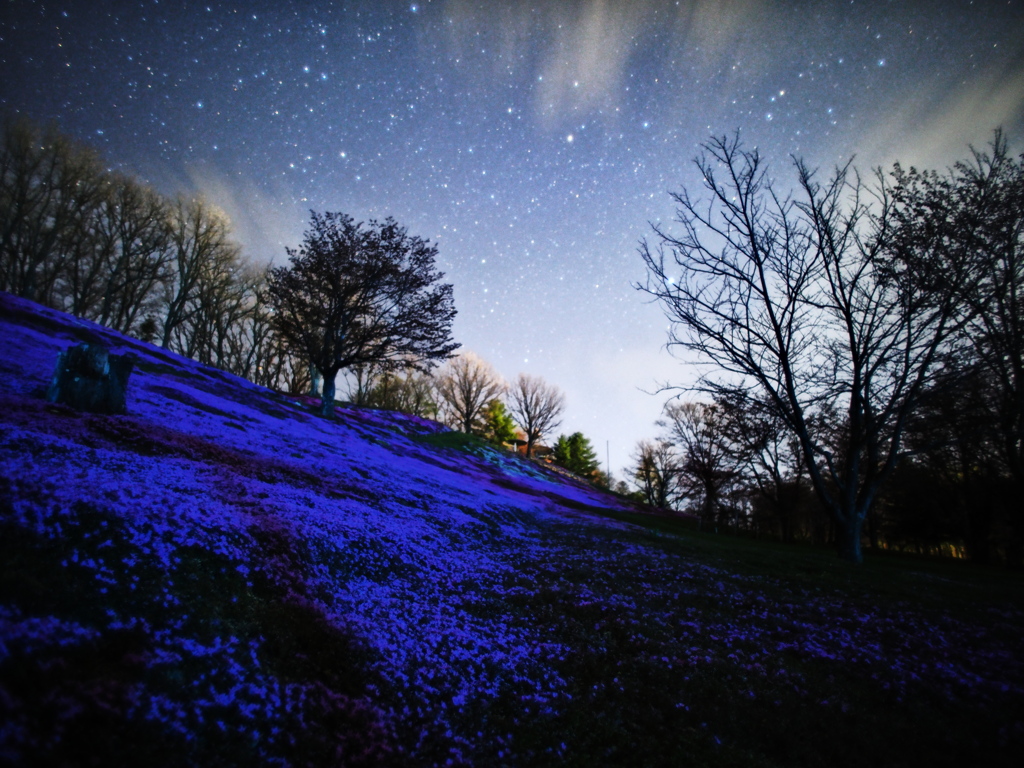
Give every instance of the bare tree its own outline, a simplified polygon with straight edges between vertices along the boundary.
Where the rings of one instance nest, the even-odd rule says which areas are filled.
[[[648,505],[657,508],[673,508],[680,494],[679,478],[682,467],[681,459],[671,441],[663,438],[652,440],[642,440],[638,443],[633,455],[634,464],[630,471],[636,485]]]
[[[157,307],[158,290],[170,277],[167,269],[170,257],[169,213],[166,201],[155,192],[129,177],[114,176],[97,215],[96,228],[102,242],[107,264],[103,282],[102,297],[95,312],[95,319],[102,324],[126,333],[133,331],[142,317]]]
[[[229,241],[229,222],[224,214],[201,199],[178,198],[173,204],[130,176],[104,171],[96,153],[51,128],[42,131],[23,119],[4,122],[0,139],[0,290],[7,290],[150,341],[157,340],[183,354],[219,366],[267,386],[282,388],[308,384],[308,360],[301,364],[273,327],[266,271],[244,263],[238,247]]]
[[[350,367],[344,374],[342,380],[346,383],[345,396],[349,402],[357,406],[369,406],[378,381],[384,372],[383,366],[373,363],[364,363]],[[314,385],[322,380],[314,365],[310,374]],[[319,394],[316,390],[310,394]]]
[[[668,427],[671,439],[676,445],[679,456],[679,483],[682,493],[697,502],[698,513],[702,523],[715,524],[721,522],[722,503],[728,486],[735,476],[721,412],[715,405],[695,402],[668,403],[665,409],[666,420],[664,424]]]
[[[76,242],[68,251],[55,286],[55,298],[62,309],[78,316],[85,317],[125,333],[137,331],[137,324],[146,313],[157,310],[158,290],[168,279],[167,265],[169,257],[168,214],[166,203],[158,194],[131,178],[120,174],[104,175],[98,204],[70,237]]]
[[[105,174],[94,152],[75,143],[52,128],[41,131],[23,119],[6,121],[0,143],[0,289],[52,306],[63,304],[56,289],[69,261],[80,255],[81,249],[89,247],[85,240],[89,230],[89,221],[101,198]]]
[[[803,459],[799,444],[772,406],[761,398],[752,398],[742,391],[721,390],[715,394],[715,406],[719,409],[723,434],[727,443],[730,460],[738,477],[749,487],[749,493],[761,501],[757,508],[767,510],[778,524],[781,537],[784,541],[792,540],[794,532],[794,519],[801,500],[804,483]]]
[[[230,229],[227,217],[218,209],[201,198],[187,199],[180,196],[171,207],[169,223],[170,257],[171,277],[165,289],[162,345],[189,356],[201,345],[194,333],[188,333],[186,325],[202,308],[200,291],[208,301],[216,285],[224,285],[224,272],[234,268],[238,261],[238,247],[229,240]]]
[[[435,418],[438,410],[435,395],[435,383],[429,375],[412,370],[407,370],[401,374],[386,369],[377,379],[368,399],[371,406],[382,409],[400,412],[426,418]]]
[[[442,405],[445,423],[467,434],[479,432],[480,428],[479,421],[489,402],[500,397],[506,391],[506,385],[491,365],[473,353],[467,351],[450,360],[438,374],[436,380],[437,393]]]
[[[179,337],[185,354],[204,363],[231,370],[234,363],[231,359],[236,333],[248,321],[252,307],[253,282],[258,276],[243,263],[237,248],[227,247],[213,250],[203,265],[196,283],[192,310],[180,329]]]
[[[523,431],[527,441],[526,452],[528,457],[532,455],[536,444],[560,425],[560,417],[565,405],[564,394],[554,385],[548,384],[542,378],[520,373],[516,381],[509,389],[509,411]]]
[[[719,377],[705,376],[697,387],[712,394],[726,387],[768,400],[798,440],[813,487],[836,524],[839,555],[860,563],[862,525],[883,481],[893,472],[900,454],[904,427],[937,367],[938,355],[956,328],[957,315],[950,291],[924,287],[892,244],[893,200],[883,175],[873,191],[846,165],[822,185],[802,162],[796,161],[801,200],[778,194],[756,150],[744,150],[737,136],[711,139],[696,163],[711,199],[701,202],[684,191],[674,194],[680,235],[655,225],[656,246],[641,242],[640,251],[648,270],[648,281],[641,288],[662,302],[672,325],[669,344],[694,351],[717,368]],[[814,414],[829,410],[843,414],[842,443],[838,452],[812,429]],[[963,280],[956,264],[945,267],[950,285]]]
[[[221,298],[213,302],[212,306],[220,306],[224,313],[215,317],[212,311],[206,311],[212,331],[204,335],[214,341],[210,348],[218,366],[255,382],[261,371],[279,353],[283,340],[276,337],[265,279],[270,266],[256,267],[242,261],[230,272],[232,283],[223,289]]]

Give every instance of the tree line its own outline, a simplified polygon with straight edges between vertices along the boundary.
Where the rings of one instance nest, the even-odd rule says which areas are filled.
[[[697,401],[668,406],[661,438],[640,444],[633,472],[644,498],[654,505],[690,509],[706,523],[834,542],[842,557],[859,563],[864,543],[934,551],[955,549],[982,563],[997,557],[1018,568],[1024,554],[1024,239],[1024,156],[1015,159],[998,130],[990,146],[943,172],[895,168],[864,178],[848,163],[825,178],[796,159],[796,191],[786,192],[771,178],[759,152],[744,147],[738,135],[711,139],[695,162],[703,180],[703,196],[678,191],[675,227],[655,225],[653,239],[639,246],[649,277],[639,288],[660,300],[670,321],[669,345],[694,352],[709,370],[690,391]]]
[[[309,380],[308,363],[295,355],[275,328],[268,290],[268,267],[249,264],[231,237],[230,222],[224,213],[201,197],[165,197],[131,176],[107,170],[96,152],[49,127],[43,130],[24,119],[6,119],[0,139],[0,289],[94,321],[270,387],[293,390],[303,387]]]
[[[542,447],[544,457],[573,474],[607,487],[611,480],[600,468],[596,453],[589,439],[580,432],[558,435],[550,446],[542,444],[552,438],[560,425],[566,402],[564,393],[556,386],[537,376],[521,373],[511,382],[507,382],[487,361],[470,351],[463,351],[446,361],[437,372],[429,375],[414,370],[396,371],[379,363],[353,367],[344,377],[346,399],[353,404],[399,411],[439,421],[453,429],[479,438],[497,447],[521,449],[524,455],[534,457]]]
[[[288,266],[250,265],[232,238],[228,216],[201,197],[165,197],[129,175],[107,171],[96,152],[49,127],[43,130],[25,119],[7,119],[0,142],[0,289],[99,323],[278,390],[321,394],[321,412],[329,414],[335,402],[335,377],[344,372],[350,402],[441,419],[450,426],[502,446],[521,444],[529,457],[559,424],[565,397],[557,387],[524,373],[509,385],[487,363],[471,353],[454,356],[452,287],[434,267],[437,248],[390,220],[361,223],[342,213],[313,214],[301,246],[287,250]],[[598,468],[588,441],[578,432],[556,445],[555,461],[589,478]],[[436,376],[431,368],[449,361]]]

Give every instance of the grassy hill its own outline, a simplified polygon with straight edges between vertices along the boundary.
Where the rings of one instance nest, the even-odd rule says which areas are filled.
[[[0,763],[19,765],[712,765],[716,766],[1015,765],[1024,742],[1024,583],[1019,576],[955,563],[887,557],[848,567],[827,551],[698,534],[669,519],[643,515],[615,498],[411,416],[343,407],[329,420],[315,415],[312,401],[273,392],[81,320],[0,293]],[[44,402],[58,352],[84,340],[139,357],[129,385],[127,416],[88,415]]]

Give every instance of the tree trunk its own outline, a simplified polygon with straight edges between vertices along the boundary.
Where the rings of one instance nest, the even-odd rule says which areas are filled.
[[[309,364],[310,384],[310,396],[316,396],[321,394],[320,389],[321,376],[319,371],[314,364]]]
[[[323,377],[321,406],[319,410],[320,415],[327,417],[333,417],[335,392],[336,391],[335,380],[337,374],[337,370],[332,371],[325,371]]]
[[[861,540],[864,517],[858,514],[853,514],[846,518],[835,520],[835,538],[840,558],[852,563],[859,564],[863,563],[863,556],[861,544]]]

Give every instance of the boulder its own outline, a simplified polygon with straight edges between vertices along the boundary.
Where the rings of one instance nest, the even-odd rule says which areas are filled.
[[[111,355],[103,345],[83,343],[59,353],[55,374],[47,395],[48,401],[67,405],[78,410],[108,414],[121,414],[125,412],[127,384],[136,360],[133,354]]]

